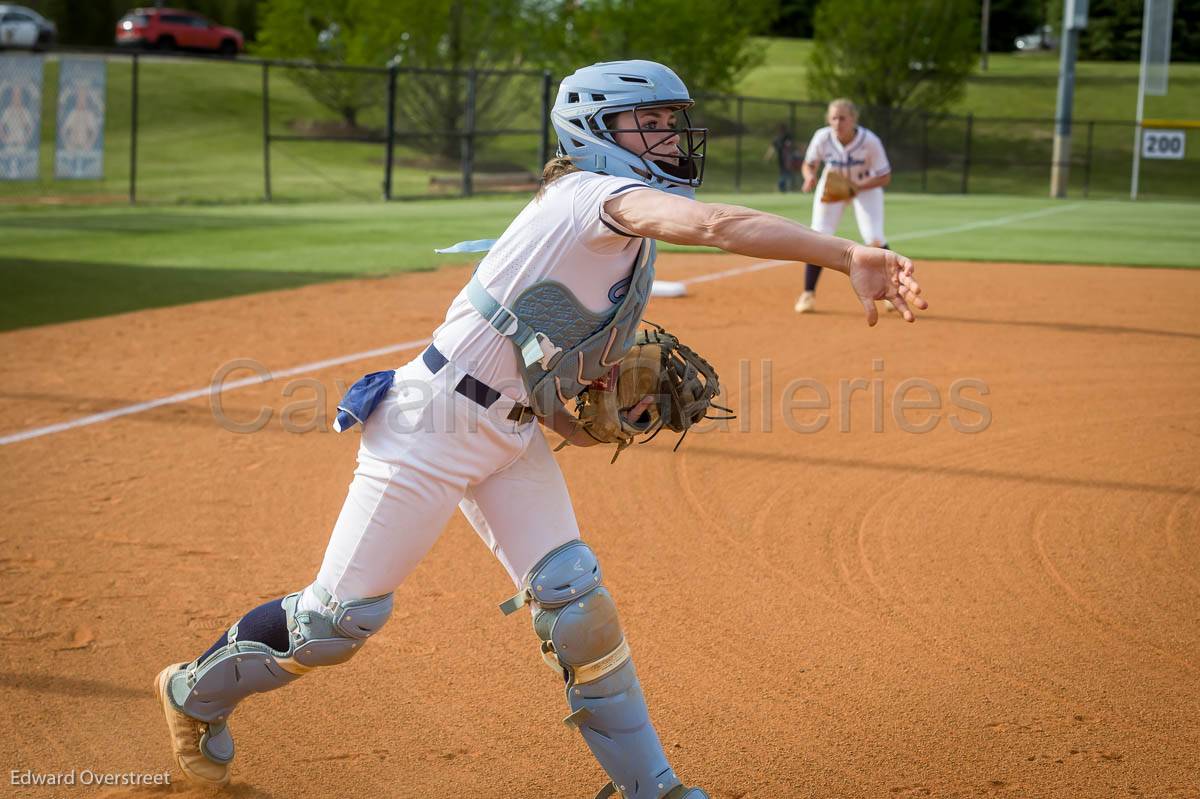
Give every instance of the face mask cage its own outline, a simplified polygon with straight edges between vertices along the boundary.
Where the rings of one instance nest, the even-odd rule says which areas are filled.
[[[673,182],[694,187],[700,186],[703,179],[708,128],[693,127],[687,107],[659,104],[640,104],[629,109],[634,112],[636,128],[618,128],[606,127],[604,131],[595,131],[615,142],[616,133],[638,133],[642,143],[641,149],[632,151],[642,162],[646,168],[644,177],[649,180],[655,173],[650,163]],[[673,109],[675,123],[668,128],[647,128],[642,113],[647,109]],[[675,138],[673,144],[669,141],[671,136],[662,136],[669,129]],[[606,120],[615,118],[615,114],[606,114]]]

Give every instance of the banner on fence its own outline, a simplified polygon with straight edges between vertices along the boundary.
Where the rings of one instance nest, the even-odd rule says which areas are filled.
[[[43,69],[43,57],[39,54],[2,54],[0,58],[0,180],[36,180],[38,175]]]
[[[55,177],[67,179],[99,179],[103,177],[103,145],[104,139],[106,62],[100,59],[63,58],[60,64],[57,115],[56,162]]]

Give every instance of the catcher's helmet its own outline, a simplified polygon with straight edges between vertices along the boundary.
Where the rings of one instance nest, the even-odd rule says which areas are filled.
[[[599,63],[580,69],[562,81],[550,116],[559,140],[559,153],[570,157],[581,170],[631,178],[656,188],[690,197],[702,182],[707,129],[692,127],[687,111],[694,103],[685,85],[671,69],[652,61],[631,60]],[[635,128],[617,129],[614,116],[623,111],[637,111],[650,108],[668,108],[676,112],[678,143],[677,163],[656,159],[645,133],[662,134],[662,130],[643,128],[639,119]],[[639,132],[645,146],[639,153],[618,146],[613,135],[617,132]]]

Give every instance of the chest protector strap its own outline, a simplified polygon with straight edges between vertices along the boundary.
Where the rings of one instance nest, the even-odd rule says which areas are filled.
[[[536,415],[545,417],[585,390],[590,383],[605,376],[631,348],[652,288],[656,250],[654,240],[643,239],[638,252],[628,290],[612,309],[600,314],[589,311],[566,286],[556,281],[540,281],[525,289],[508,307],[495,300],[475,275],[467,285],[468,300],[497,332],[511,340],[516,348],[531,406]]]

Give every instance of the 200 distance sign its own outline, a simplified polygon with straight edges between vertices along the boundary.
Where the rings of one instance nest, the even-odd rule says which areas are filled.
[[[1168,159],[1183,160],[1185,151],[1185,130],[1168,130],[1154,129],[1144,131],[1142,139],[1142,157],[1149,159]]]

